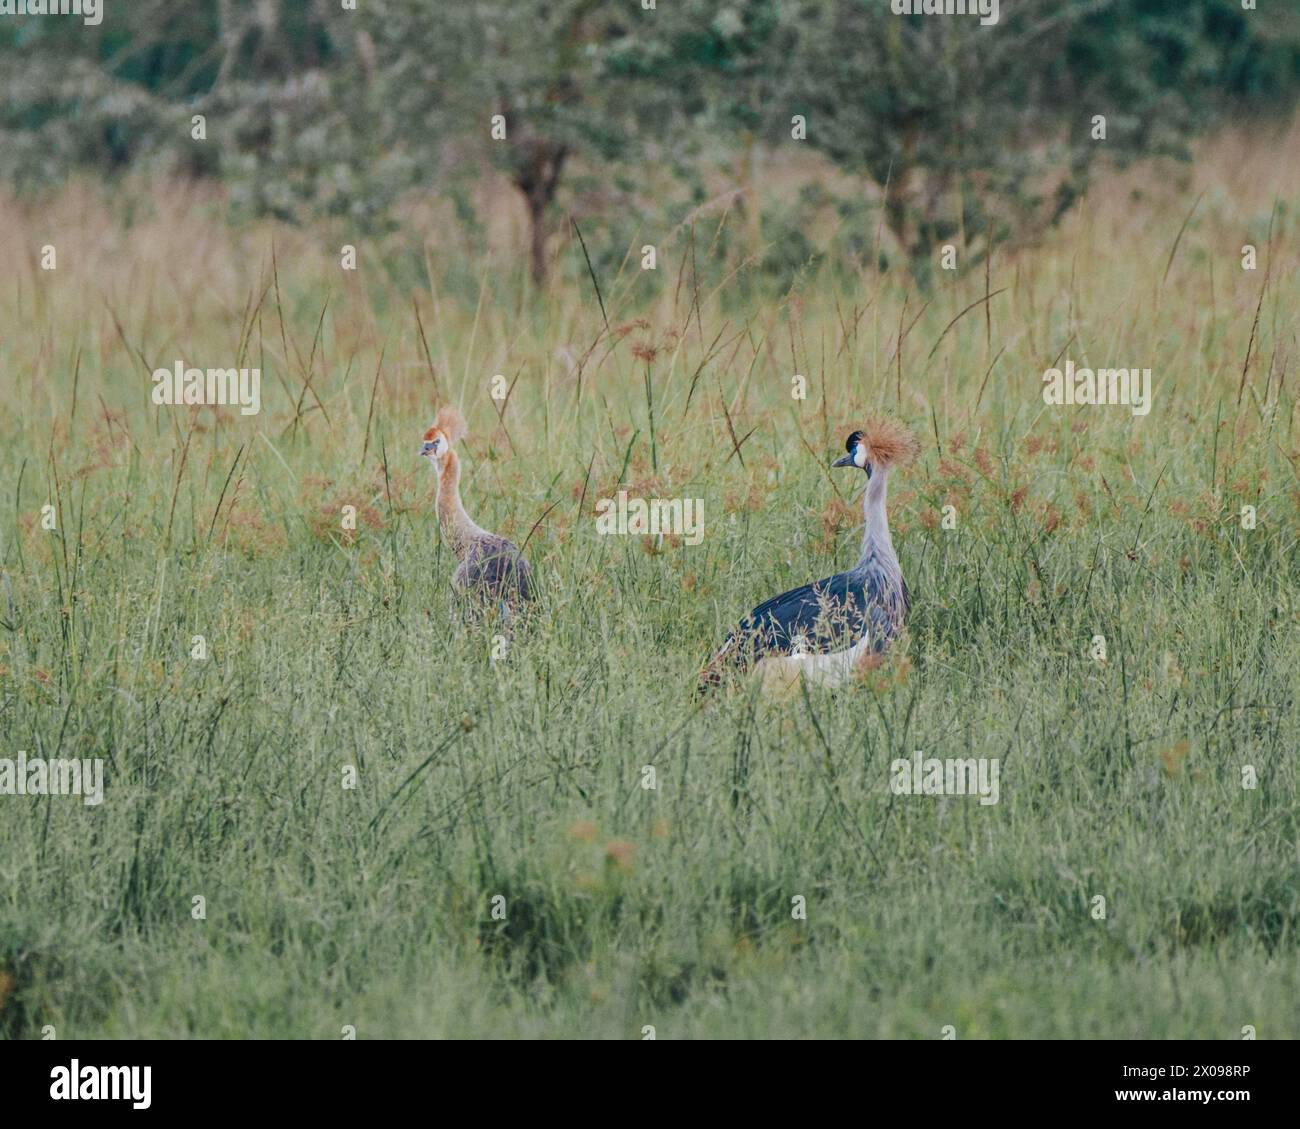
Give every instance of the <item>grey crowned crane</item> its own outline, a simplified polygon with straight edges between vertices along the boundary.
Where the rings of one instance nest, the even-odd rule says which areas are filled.
[[[513,542],[482,529],[466,513],[460,495],[460,461],[455,446],[465,435],[467,428],[463,417],[457,409],[446,405],[439,411],[432,426],[425,433],[419,454],[431,462],[437,474],[437,515],[442,535],[459,562],[453,574],[453,584],[457,591],[481,607],[498,606],[504,623],[509,623],[521,606],[534,598],[533,577],[527,561]]]
[[[752,610],[729,635],[701,675],[701,692],[719,684],[727,669],[747,670],[757,662],[765,686],[802,675],[824,685],[839,685],[876,660],[902,628],[910,607],[910,596],[891,540],[885,498],[891,469],[910,463],[920,449],[916,439],[902,424],[879,419],[848,435],[845,454],[832,466],[856,468],[867,476],[863,504],[865,527],[859,560],[852,569],[778,595]]]

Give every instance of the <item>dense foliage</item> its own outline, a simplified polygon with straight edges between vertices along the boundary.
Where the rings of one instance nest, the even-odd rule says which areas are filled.
[[[886,1],[760,0],[721,6],[700,0],[643,4],[574,0],[483,0],[453,4],[366,0],[353,11],[334,1],[143,0],[108,7],[98,28],[67,18],[16,18],[0,26],[0,176],[26,188],[43,186],[81,168],[119,171],[145,162],[226,182],[235,211],[301,219],[322,211],[381,227],[404,192],[433,189],[465,204],[462,182],[495,164],[527,205],[533,277],[546,273],[545,237],[567,185],[601,177],[600,213],[671,206],[661,184],[648,184],[645,169],[664,170],[683,186],[674,217],[705,196],[705,175],[721,173],[734,188],[754,252],[764,236],[754,201],[755,151],[791,144],[794,115],[807,118],[807,143],[870,185],[869,205],[881,208],[895,247],[918,267],[938,241],[957,241],[977,251],[1011,234],[1030,239],[1079,197],[1095,158],[1181,152],[1190,137],[1230,106],[1258,115],[1290,106],[1300,73],[1300,15],[1290,10],[1246,11],[1234,0],[1026,0],[1001,6],[999,23],[987,28],[971,17],[895,16]],[[846,215],[869,202],[851,191],[843,204]],[[1108,119],[1105,143],[1094,137],[1094,116]],[[505,118],[505,138],[492,138],[493,114]],[[204,115],[204,140],[194,139],[196,114]],[[784,255],[805,258],[799,239]]]

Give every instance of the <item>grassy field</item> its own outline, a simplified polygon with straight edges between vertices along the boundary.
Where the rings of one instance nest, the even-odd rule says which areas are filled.
[[[866,1036],[1231,1038],[1300,1036],[1300,712],[1300,432],[1296,416],[1300,134],[1252,147],[1223,137],[1177,174],[1147,166],[1101,186],[1046,242],[915,291],[899,273],[809,271],[789,295],[740,300],[709,253],[721,212],[699,216],[695,231],[663,238],[659,271],[600,278],[609,332],[575,244],[553,289],[535,296],[490,258],[475,262],[415,230],[380,249],[338,229],[226,228],[210,199],[163,185],[128,208],[90,188],[0,209],[0,374],[0,754],[105,759],[105,802],[0,795],[0,1035],[290,1037],[564,1036],[630,1038]],[[772,705],[742,683],[701,709],[691,697],[698,669],[737,617],[768,596],[850,565],[858,548],[855,482],[827,469],[848,431],[874,412],[898,416],[922,437],[923,457],[891,484],[891,524],[915,602],[907,645],[861,686]],[[479,523],[526,543],[543,596],[537,620],[496,660],[490,633],[458,622],[418,438],[440,402],[460,404],[469,420],[464,501]],[[914,753],[1000,758],[1001,802],[891,795],[889,762]],[[235,365],[262,368],[262,412],[153,406],[153,367]],[[702,498],[704,542],[596,535],[594,504],[622,487],[639,496]],[[1153,409],[1046,406],[1040,378],[1063,362],[1153,369]],[[515,383],[505,408],[490,397],[496,373]],[[344,242],[358,244],[359,270],[339,269]],[[1245,243],[1258,246],[1258,270],[1241,269]],[[41,270],[42,245],[56,245],[57,270]]]

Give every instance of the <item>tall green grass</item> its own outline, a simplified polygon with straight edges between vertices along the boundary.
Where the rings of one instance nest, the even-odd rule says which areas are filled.
[[[580,265],[541,296],[410,232],[396,255],[364,245],[355,276],[337,269],[346,232],[224,228],[203,199],[162,186],[126,222],[88,190],[34,206],[5,205],[0,244],[19,269],[0,289],[5,409],[0,434],[0,753],[105,758],[106,802],[0,796],[0,1031],[3,1035],[294,1037],[473,1036],[801,1036],[1012,1037],[1296,1037],[1300,892],[1297,550],[1296,235],[1288,146],[1207,152],[1185,185],[1142,171],[1094,196],[1048,241],[917,292],[895,274],[809,275],[791,294],[736,304],[697,222],[695,267],[685,233],[661,250],[661,277],[601,278],[610,330]],[[736,618],[767,596],[847,566],[857,551],[855,480],[827,469],[846,433],[872,411],[899,415],[923,437],[924,457],[891,485],[891,522],[915,605],[906,646],[860,687],[771,705],[743,684],[701,706],[691,697],[697,669]],[[492,631],[460,622],[433,513],[432,473],[414,457],[421,431],[446,399],[470,417],[464,498],[475,519],[526,544],[542,592],[537,618],[494,660]],[[228,367],[241,355],[262,369],[263,414],[152,407],[148,370],[176,362]],[[1153,368],[1153,411],[1045,407],[1040,374],[1065,355],[1082,364]],[[595,535],[594,504],[622,486],[642,496],[703,498],[703,544]],[[1000,758],[1001,803],[890,795],[889,762],[913,754]],[[514,385],[505,408],[489,394],[497,372]],[[1245,242],[1259,244],[1260,270],[1240,270]],[[53,242],[59,269],[39,270],[38,247]]]

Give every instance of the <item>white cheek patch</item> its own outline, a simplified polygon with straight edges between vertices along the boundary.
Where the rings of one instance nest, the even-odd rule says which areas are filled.
[[[867,453],[864,445],[860,443],[856,445],[853,458],[854,464],[860,468],[864,468],[866,464]]]

